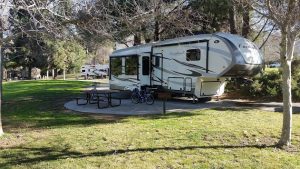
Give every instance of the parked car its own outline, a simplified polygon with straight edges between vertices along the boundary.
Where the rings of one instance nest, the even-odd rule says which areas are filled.
[[[268,66],[271,68],[277,68],[281,66],[282,65],[278,62],[274,62],[276,63],[272,63]]]

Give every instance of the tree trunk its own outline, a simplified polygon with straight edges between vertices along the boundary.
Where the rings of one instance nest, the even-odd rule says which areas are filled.
[[[28,80],[31,80],[32,78],[31,74],[32,70],[32,67],[30,66],[28,66]]]
[[[154,27],[154,41],[159,41],[160,37],[159,39],[159,22],[156,20],[158,19],[156,19]]]
[[[242,33],[242,35],[243,37],[248,38],[250,31],[250,10],[248,6],[247,5],[244,9],[243,14],[243,18],[242,16],[243,20]]]
[[[291,144],[292,121],[292,100],[291,87],[292,89],[291,82],[292,81],[291,74],[291,65],[294,46],[294,45],[291,39],[288,40],[287,37],[288,37],[286,33],[282,32],[281,42],[280,45],[281,49],[280,53],[282,68],[282,76],[283,80],[282,84],[283,98],[283,123],[281,137],[278,143],[279,146],[290,146]]]
[[[291,141],[292,121],[292,105],[291,86],[291,61],[283,61],[285,62],[280,62],[282,63],[283,73],[283,82],[282,86],[283,94],[283,122],[281,138],[279,142],[280,147],[281,146],[285,145],[287,146],[291,145]]]
[[[230,33],[233,34],[237,34],[236,26],[236,22],[235,22],[236,20],[235,7],[233,3],[229,9],[229,19]]]
[[[2,126],[2,117],[1,119],[2,111],[2,60],[3,62],[2,55],[2,48],[3,40],[2,42],[3,38],[3,33],[1,30],[0,35],[0,137],[4,134]],[[0,18],[0,27],[2,27],[2,22],[3,24],[2,18]]]
[[[49,70],[47,68],[46,74],[46,78],[48,81],[49,75]]]
[[[134,36],[134,42],[133,46],[136,46],[141,44],[141,34],[140,33],[136,33]]]
[[[0,43],[0,135],[1,137],[4,133],[2,127],[2,121],[1,117],[2,111],[2,47],[1,49],[2,45]],[[2,37],[0,37],[0,40],[2,40]]]
[[[57,70],[59,69],[54,69],[54,79],[57,79],[58,73],[60,70],[61,69]]]
[[[55,71],[56,70],[52,69],[52,79],[55,79]]]
[[[66,72],[64,68],[63,71],[63,80],[66,80]]]

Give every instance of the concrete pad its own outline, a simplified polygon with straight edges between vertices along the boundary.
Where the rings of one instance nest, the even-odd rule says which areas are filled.
[[[159,100],[155,100],[154,104],[152,105],[147,105],[146,103],[142,103],[136,104],[132,103],[130,99],[123,99],[121,105],[116,107],[112,107],[100,109],[97,108],[97,104],[77,105],[75,100],[68,102],[64,105],[67,109],[80,112],[91,113],[107,114],[120,115],[135,115],[158,114],[163,114],[163,101]],[[221,107],[219,108],[226,107],[233,107],[235,103],[224,101],[211,101],[208,103],[199,103],[193,104],[191,101],[187,100],[172,100],[166,102],[166,112],[182,112],[195,110],[199,109],[210,108]]]
[[[278,102],[264,102],[266,103],[251,102],[244,100],[231,100],[211,101],[204,103],[198,103],[194,104],[189,100],[171,100],[166,102],[166,112],[184,112],[202,109],[217,108],[230,108],[235,109],[239,108],[250,109],[257,109],[274,112],[282,112],[282,103]],[[160,100],[155,100],[154,105],[147,105],[146,103],[142,103],[136,104],[132,103],[130,99],[122,99],[122,103],[120,106],[101,109],[97,109],[97,104],[77,105],[75,100],[68,102],[64,105],[67,109],[79,112],[90,113],[102,114],[123,115],[136,115],[159,114],[163,114],[163,102]],[[300,103],[293,103],[293,113],[300,113]]]

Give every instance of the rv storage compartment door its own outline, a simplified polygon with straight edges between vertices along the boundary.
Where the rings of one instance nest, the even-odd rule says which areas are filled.
[[[169,77],[168,80],[168,89],[171,90],[177,90],[181,91],[179,90],[184,90],[184,78],[182,77]]]
[[[219,81],[203,81],[201,84],[200,96],[212,96],[217,94],[217,92],[219,89],[221,85],[221,82]]]

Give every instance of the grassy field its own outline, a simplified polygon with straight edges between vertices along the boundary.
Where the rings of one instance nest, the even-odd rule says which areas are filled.
[[[281,113],[266,112],[253,109],[219,109],[201,110],[190,112],[184,112],[170,113],[164,116],[159,115],[132,117],[122,117],[103,115],[86,115],[69,112],[63,108],[63,104],[79,93],[82,87],[91,85],[87,82],[65,81],[27,81],[25,82],[13,82],[4,84],[3,121],[6,134],[0,138],[0,168],[64,168],[175,168],[300,168],[300,114],[294,114],[293,133],[293,147],[286,150],[279,149],[274,146],[280,135],[282,117]]]

